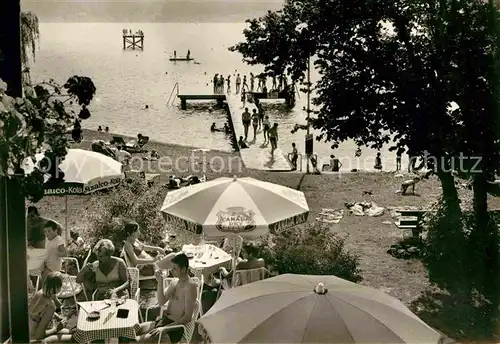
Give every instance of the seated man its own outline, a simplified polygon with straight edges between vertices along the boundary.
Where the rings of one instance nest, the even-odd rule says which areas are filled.
[[[170,260],[165,259],[166,264],[161,268],[169,268],[176,279],[171,282],[165,290],[160,287],[157,290],[157,297],[160,307],[168,302],[167,308],[163,317],[153,322],[148,322],[140,324],[141,328],[139,335],[136,339],[139,342],[158,342],[158,336],[162,333],[162,342],[168,337],[171,343],[176,343],[180,341],[184,333],[183,327],[170,330],[165,327],[176,325],[185,325],[191,321],[194,310],[197,297],[197,284],[189,278],[189,258],[183,253],[171,253],[166,257],[171,257]],[[160,270],[156,270],[155,275],[159,286],[163,285],[163,276]]]
[[[241,253],[244,259],[238,262],[235,268],[236,271],[241,270],[247,270],[265,267],[265,261],[261,258],[258,257],[259,251],[257,247],[252,243],[248,243],[243,246]],[[221,267],[219,270],[224,278],[228,278],[232,276],[233,272],[234,271],[228,272],[225,268]]]
[[[238,143],[238,144],[241,150],[242,149],[248,148],[248,146],[244,140],[243,141],[243,136],[240,136]]]
[[[407,180],[401,184],[401,193],[402,195],[406,195],[406,193],[409,187],[412,187],[412,194],[415,194],[415,186],[420,180],[420,178],[418,177],[414,177],[413,179]]]

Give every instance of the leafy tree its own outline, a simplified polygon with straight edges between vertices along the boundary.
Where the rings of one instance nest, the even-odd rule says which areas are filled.
[[[72,127],[76,120],[82,120],[90,117],[90,113],[87,107],[95,94],[96,89],[91,79],[87,77],[73,76],[62,86],[58,85],[54,80],[24,88],[24,98],[14,98],[6,95],[7,85],[0,79],[0,174],[19,179],[23,186],[26,197],[35,202],[43,197],[44,171],[37,169],[27,176],[22,169],[24,160],[29,158],[34,160],[36,153],[43,149],[47,160],[55,162],[57,158],[62,158],[66,155],[68,144],[67,132]]]
[[[498,52],[496,25],[499,17],[492,3],[479,0],[442,0],[437,2],[400,0],[350,1],[330,0],[290,0],[281,11],[268,13],[261,18],[246,21],[250,25],[244,30],[245,40],[230,49],[240,52],[247,63],[263,64],[267,70],[286,70],[296,78],[303,80],[308,56],[314,55],[314,64],[320,75],[319,81],[314,85],[316,96],[313,100],[316,110],[311,124],[322,132],[318,139],[330,142],[335,149],[341,141],[352,139],[359,145],[380,149],[383,144],[391,144],[393,149],[406,146],[414,156],[422,156],[426,150],[433,158],[435,172],[441,183],[443,195],[440,211],[446,218],[439,222],[443,232],[436,233],[437,237],[455,240],[455,249],[471,250],[484,269],[468,269],[470,274],[479,273],[480,284],[491,286],[490,291],[483,290],[490,295],[497,284],[485,281],[498,267],[496,229],[490,222],[487,210],[487,182],[499,167],[499,136],[497,75],[496,56]],[[473,179],[475,220],[472,234],[468,241],[471,245],[466,247],[459,197],[452,172],[462,160],[460,176]],[[473,160],[464,161],[463,156],[482,158],[480,164],[472,171]],[[461,264],[451,253],[447,258],[449,267],[454,263],[458,271]]]
[[[248,64],[263,64],[267,70],[278,71],[286,70],[297,80],[303,80],[307,57],[315,55],[315,65],[322,77],[315,86],[318,95],[314,100],[317,110],[314,126],[323,131],[319,138],[329,140],[334,148],[343,140],[354,139],[358,144],[379,148],[393,139],[395,146],[409,146],[415,155],[422,155],[425,150],[438,159],[436,169],[443,186],[443,192],[452,210],[460,214],[458,198],[450,170],[452,159],[460,152],[478,151],[471,146],[469,126],[464,119],[480,120],[483,125],[490,122],[478,117],[474,109],[464,103],[468,99],[464,92],[476,88],[469,78],[492,78],[484,73],[492,67],[490,60],[493,52],[491,32],[484,26],[477,25],[481,21],[493,19],[488,16],[489,6],[480,1],[442,1],[438,4],[403,0],[395,1],[380,0],[367,3],[359,1],[331,1],[291,0],[279,12],[269,12],[262,18],[247,20],[248,28],[244,30],[246,40],[229,49],[241,53]],[[466,77],[463,67],[472,60],[466,55],[473,48],[475,58],[480,58],[484,67],[468,69],[470,76]],[[483,81],[482,96],[491,98],[491,83]],[[458,111],[450,111],[451,102],[462,103]],[[393,27],[394,32],[384,32],[384,23]],[[483,39],[474,45],[476,38]],[[471,23],[471,28],[463,22]],[[493,113],[486,108],[485,113]]]

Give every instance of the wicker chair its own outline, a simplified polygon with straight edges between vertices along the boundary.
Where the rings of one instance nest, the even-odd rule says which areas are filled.
[[[201,307],[200,301],[197,298],[193,312],[192,317],[190,322],[184,325],[177,325],[167,326],[163,328],[166,330],[170,330],[183,328],[184,330],[183,336],[179,343],[185,343],[189,344],[191,342],[199,315]],[[164,332],[162,331],[159,336],[158,340],[158,344],[161,344],[161,337]]]

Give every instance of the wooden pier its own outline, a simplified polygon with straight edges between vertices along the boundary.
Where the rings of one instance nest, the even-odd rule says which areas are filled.
[[[272,157],[270,151],[271,150],[270,143],[264,144],[263,133],[258,130],[256,140],[246,142],[250,148],[240,149],[240,156],[245,166],[250,169],[273,171],[292,171],[292,166],[279,147],[279,140],[278,147],[274,152]],[[181,109],[186,109],[187,100],[216,100],[220,103],[226,101],[228,105],[232,124],[236,140],[239,140],[239,136],[244,136],[244,130],[241,117],[244,108],[240,99],[240,95],[236,94],[180,94],[176,95],[181,99]],[[247,102],[245,106],[249,109],[250,113],[256,107],[254,103]],[[253,128],[249,127],[249,139],[253,137]]]
[[[122,30],[123,44],[123,50],[129,49],[136,50],[136,49],[143,50],[144,48],[144,34],[142,30],[139,30],[133,34],[131,30],[124,29]]]
[[[247,94],[257,100],[264,99],[284,99],[288,107],[293,107],[296,101],[295,98],[295,89],[294,85],[288,85],[287,88],[279,91],[272,91],[267,93],[259,92],[247,92]]]

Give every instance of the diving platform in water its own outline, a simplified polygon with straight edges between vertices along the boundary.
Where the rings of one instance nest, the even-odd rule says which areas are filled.
[[[144,48],[144,34],[142,30],[139,30],[133,34],[131,30],[124,29],[122,30],[123,44],[123,50],[130,49],[134,50],[138,49],[143,50]]]
[[[186,111],[187,107],[187,100],[216,100],[220,103],[222,103],[225,99],[226,101],[226,96],[223,94],[179,94],[177,95],[181,102],[181,109]]]

